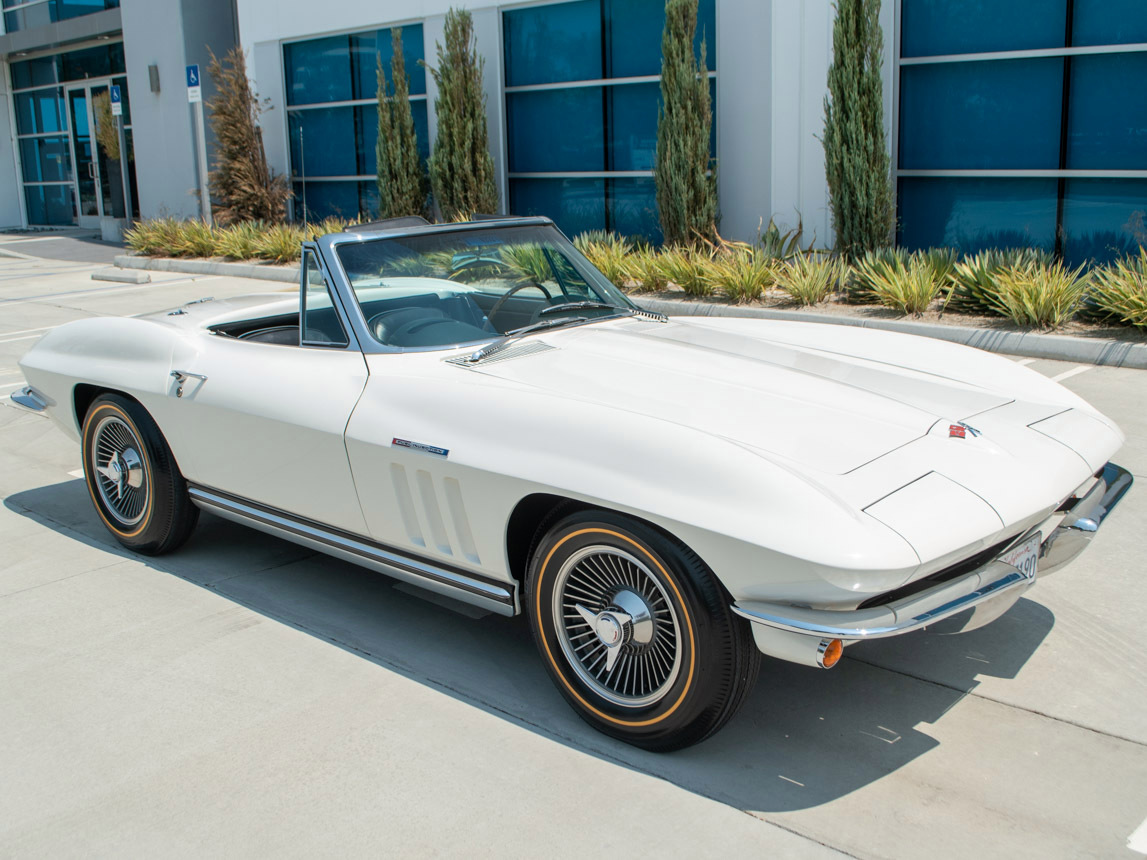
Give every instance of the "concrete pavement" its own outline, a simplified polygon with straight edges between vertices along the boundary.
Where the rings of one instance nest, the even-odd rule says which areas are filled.
[[[681,753],[653,756],[614,742],[582,725],[548,682],[523,620],[483,615],[363,570],[205,515],[186,548],[156,560],[123,553],[99,524],[78,474],[78,448],[36,415],[0,407],[0,856],[219,856],[408,854],[584,857],[591,854],[819,857],[840,853],[863,857],[1132,857],[1126,842],[1147,815],[1147,662],[1137,650],[1144,594],[1141,540],[1147,518],[1147,372],[1039,361],[1031,366],[1082,394],[1118,421],[1130,438],[1119,459],[1140,480],[1087,553],[1071,567],[1044,580],[995,625],[955,638],[922,634],[850,648],[841,666],[829,673],[768,660],[746,710],[716,738]],[[14,363],[46,328],[81,316],[155,311],[197,298],[282,289],[286,285],[153,272],[153,284],[120,286],[90,281],[95,265],[22,259],[0,260],[0,396],[23,384]]]

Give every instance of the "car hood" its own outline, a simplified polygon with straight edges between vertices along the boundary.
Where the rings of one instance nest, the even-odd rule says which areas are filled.
[[[971,383],[871,358],[842,354],[695,324],[628,321],[593,325],[545,335],[548,343],[558,348],[524,355],[521,360],[494,360],[474,367],[484,374],[690,427],[827,474],[843,474],[924,436],[938,421],[955,422],[1008,403],[1015,398]]]

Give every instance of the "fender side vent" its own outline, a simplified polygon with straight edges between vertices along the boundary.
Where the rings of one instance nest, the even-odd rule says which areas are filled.
[[[445,362],[464,367],[474,367],[483,366],[498,362],[529,356],[556,349],[555,347],[540,341],[533,341],[525,344],[511,346],[503,350],[495,352],[478,362],[471,362],[468,355],[447,359]]]

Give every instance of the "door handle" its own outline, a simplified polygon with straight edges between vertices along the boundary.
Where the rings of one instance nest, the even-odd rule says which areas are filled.
[[[178,386],[176,392],[177,399],[183,397],[183,387],[190,377],[200,380],[200,384],[205,383],[208,377],[205,375],[179,370],[173,370],[170,374],[176,381]]]
[[[95,166],[94,162],[89,161],[87,164],[87,168],[89,179],[94,181],[96,177],[95,174]]]

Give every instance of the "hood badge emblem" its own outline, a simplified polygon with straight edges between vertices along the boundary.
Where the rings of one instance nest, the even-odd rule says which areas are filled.
[[[964,422],[957,422],[949,426],[949,438],[956,438],[965,439],[969,434],[973,437],[978,437],[982,435],[981,431]]]

